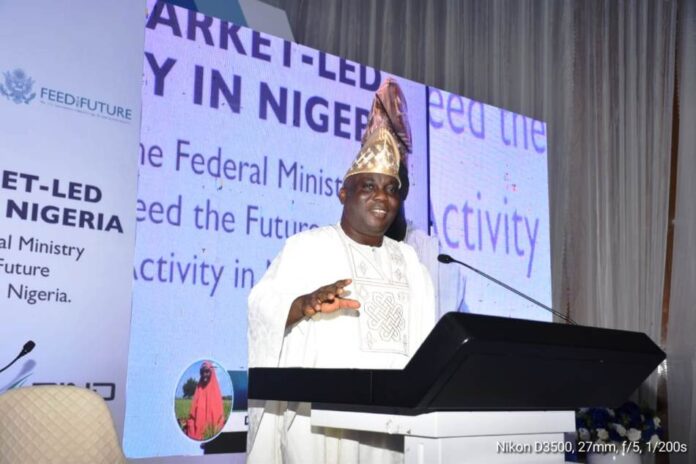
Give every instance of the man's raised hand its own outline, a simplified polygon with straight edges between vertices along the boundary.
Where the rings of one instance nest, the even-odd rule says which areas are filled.
[[[286,326],[290,326],[304,317],[311,317],[320,312],[327,313],[331,313],[341,309],[349,309],[358,310],[360,303],[356,300],[342,297],[346,292],[345,287],[352,283],[351,279],[343,279],[321,287],[311,293],[300,296],[294,300],[289,311]]]

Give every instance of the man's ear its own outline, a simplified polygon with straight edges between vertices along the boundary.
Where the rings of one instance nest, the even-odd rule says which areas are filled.
[[[347,193],[345,187],[341,187],[338,194],[339,200],[342,205],[344,206]]]

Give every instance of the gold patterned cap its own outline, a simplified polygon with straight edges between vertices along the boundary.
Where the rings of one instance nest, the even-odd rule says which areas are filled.
[[[369,138],[365,141],[351,167],[345,175],[344,180],[350,176],[362,173],[373,173],[382,174],[394,177],[399,181],[399,188],[401,185],[399,178],[400,152],[397,141],[388,129],[384,128],[379,128],[372,133]]]
[[[392,78],[387,78],[376,92],[372,105],[366,129],[363,135],[361,148],[350,168],[344,177],[344,182],[349,176],[361,173],[377,173],[391,176],[396,178],[402,186],[399,177],[399,167],[401,162],[405,163],[407,155],[412,150],[411,133],[408,117],[406,100],[397,82]]]

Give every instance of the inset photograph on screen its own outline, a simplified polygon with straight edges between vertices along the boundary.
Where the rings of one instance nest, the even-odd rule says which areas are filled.
[[[174,408],[175,416],[179,429],[190,439],[201,442],[213,439],[221,432],[229,417],[232,409],[234,396],[232,380],[226,370],[215,361],[207,360],[200,360],[190,365],[183,373],[178,382],[174,398]]]

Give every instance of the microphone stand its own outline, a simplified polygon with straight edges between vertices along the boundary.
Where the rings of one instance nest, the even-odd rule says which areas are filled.
[[[578,324],[568,316],[562,314],[534,299],[526,295],[510,286],[491,276],[473,267],[446,254],[440,254],[437,258],[439,262],[446,264],[454,262],[459,264],[473,271],[487,279],[518,295],[557,316],[565,321],[574,325]]]
[[[23,348],[20,352],[11,362],[1,369],[0,370],[0,374],[11,366],[18,360],[33,350],[35,346],[35,341],[34,343],[31,339],[25,343],[25,344]]]

